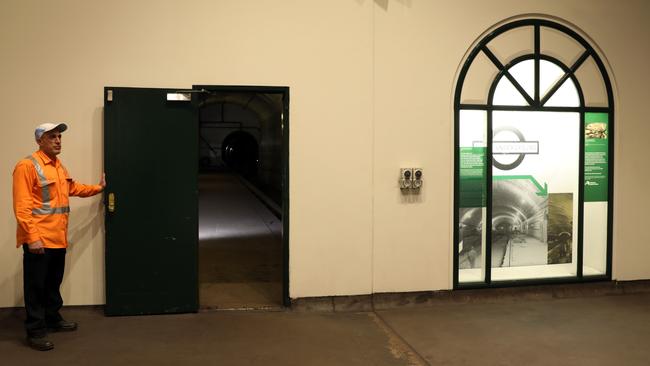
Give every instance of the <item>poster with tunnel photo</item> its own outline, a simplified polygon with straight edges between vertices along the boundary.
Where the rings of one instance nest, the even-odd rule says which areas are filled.
[[[492,155],[493,175],[492,198],[492,268],[572,263],[575,249],[574,240],[577,234],[577,226],[579,174],[579,149],[580,117],[578,113],[567,112],[495,111],[493,115],[493,134]]]
[[[458,262],[459,268],[464,270],[482,268],[484,263],[483,256],[485,248],[485,225],[484,225],[486,206],[486,176],[487,171],[486,154],[486,127],[487,115],[486,111],[464,110],[460,112],[459,137],[459,177],[458,196],[459,200],[458,225]]]

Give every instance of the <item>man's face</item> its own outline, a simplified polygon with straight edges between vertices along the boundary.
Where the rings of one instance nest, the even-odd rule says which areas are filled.
[[[61,153],[61,141],[62,133],[55,129],[51,131],[45,132],[37,142],[41,150],[50,156],[55,156]]]

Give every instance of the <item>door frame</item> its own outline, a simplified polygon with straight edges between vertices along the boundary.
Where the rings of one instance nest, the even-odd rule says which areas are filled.
[[[289,249],[289,206],[290,202],[289,195],[290,172],[289,159],[289,116],[290,88],[286,86],[246,86],[197,84],[192,86],[192,91],[201,91],[226,93],[251,92],[269,94],[281,94],[283,98],[282,125],[282,222],[283,226],[282,237],[282,254],[283,258],[282,279],[282,302],[284,307],[291,307],[291,302],[289,290],[289,260],[290,256]]]

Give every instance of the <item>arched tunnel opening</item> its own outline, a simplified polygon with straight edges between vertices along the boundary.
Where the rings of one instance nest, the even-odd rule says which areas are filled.
[[[242,92],[211,92],[202,94],[199,112],[199,254],[199,300],[201,308],[266,308],[281,307],[283,302],[283,219],[282,215],[283,167],[283,93]]]
[[[255,138],[250,133],[243,131],[235,131],[228,134],[221,144],[221,153],[223,162],[230,168],[245,177],[252,180],[256,180],[259,161],[259,145]]]

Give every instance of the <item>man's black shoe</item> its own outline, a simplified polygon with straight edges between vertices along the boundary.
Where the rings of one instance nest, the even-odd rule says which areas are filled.
[[[48,328],[49,331],[54,332],[58,332],[73,331],[77,330],[78,326],[76,322],[70,322],[63,320],[53,324],[49,324],[47,328]]]
[[[27,342],[30,347],[36,350],[42,351],[46,351],[50,350],[54,348],[54,344],[46,338],[44,337],[31,337],[27,336]]]

